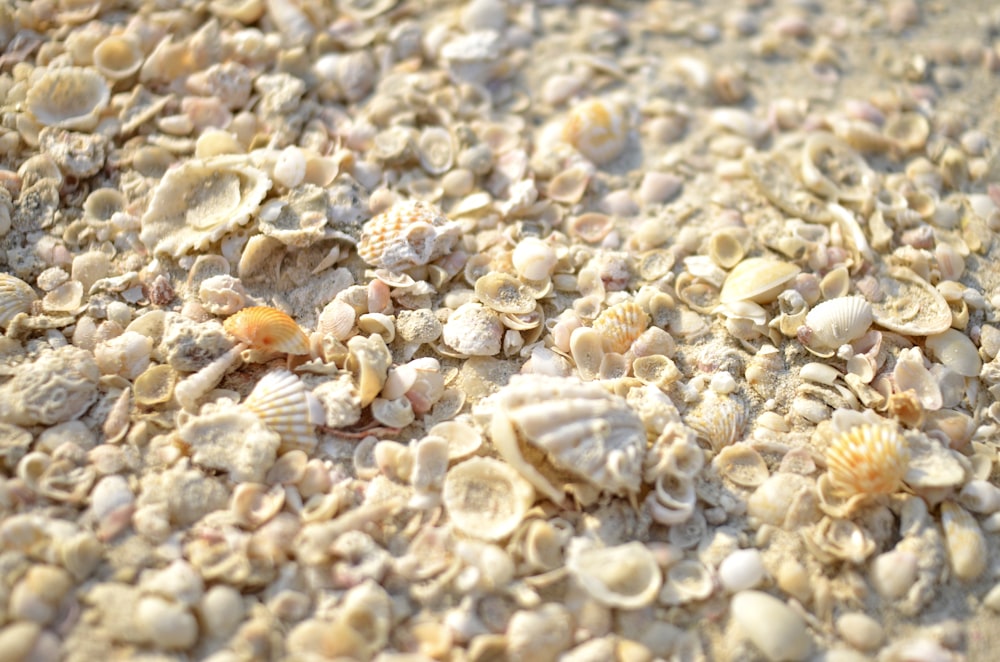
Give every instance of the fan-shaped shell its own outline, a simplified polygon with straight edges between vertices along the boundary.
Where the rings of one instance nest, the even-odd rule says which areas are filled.
[[[28,283],[8,274],[0,273],[0,328],[4,328],[16,315],[30,311],[33,303],[38,298],[34,290]]]
[[[629,349],[634,341],[648,328],[650,321],[649,315],[637,304],[631,301],[626,301],[614,305],[604,310],[594,321],[592,327],[601,334],[605,351],[624,353]]]
[[[90,130],[96,126],[100,114],[108,104],[110,97],[110,88],[102,76],[94,69],[78,67],[64,67],[46,70],[29,88],[26,99],[26,107],[42,125],[70,129]]]
[[[805,318],[804,324],[797,332],[798,338],[806,347],[819,353],[833,350],[862,336],[872,324],[872,306],[863,296],[848,296],[822,302],[809,311]]]
[[[891,494],[899,488],[908,467],[910,451],[906,440],[893,423],[871,424],[866,423],[852,427],[836,437],[826,452],[828,470],[835,485],[848,494]]]
[[[571,545],[566,565],[570,574],[593,599],[608,607],[623,609],[638,609],[650,605],[659,594],[662,583],[661,571],[653,553],[642,542],[635,541],[612,547],[580,550],[578,545]]]
[[[268,307],[258,306],[244,309],[226,319],[223,326],[228,333],[240,341],[247,344],[251,349],[301,355],[309,353],[309,341],[307,336],[293,319],[284,312]]]
[[[741,399],[732,395],[720,395],[713,391],[708,391],[699,405],[684,418],[687,424],[697,432],[699,437],[707,441],[713,450],[717,452],[739,440],[743,433],[746,422],[746,403]]]
[[[449,251],[458,237],[459,225],[450,221],[432,204],[418,200],[405,200],[397,203],[388,210],[372,218],[364,225],[357,248],[360,256],[368,264],[393,271],[398,271],[425,264]]]
[[[534,489],[511,465],[491,458],[477,457],[458,464],[448,471],[444,479],[442,496],[444,505],[454,526],[467,535],[488,540],[497,540],[507,537],[519,526],[534,499]]]
[[[558,503],[565,501],[562,485],[556,486],[551,480],[560,481],[559,473],[581,479],[607,492],[635,494],[639,488],[647,435],[642,421],[631,409],[625,399],[610,393],[597,384],[584,383],[572,378],[515,375],[495,397],[495,408],[490,429],[492,438],[501,455],[547,497]]]
[[[789,281],[797,275],[801,270],[797,265],[769,258],[757,257],[744,260],[734,267],[727,277],[720,292],[720,302],[724,304],[742,301],[750,301],[763,304],[773,301]]]
[[[244,402],[242,406],[255,414],[272,430],[281,436],[280,454],[297,448],[308,453],[314,449],[317,443],[314,426],[325,421],[325,415],[321,405],[308,388],[297,376],[284,368],[267,373],[257,384]]]

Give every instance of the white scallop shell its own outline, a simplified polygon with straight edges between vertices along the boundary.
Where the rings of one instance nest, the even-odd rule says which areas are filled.
[[[659,593],[662,583],[662,575],[655,557],[646,545],[636,540],[616,547],[580,549],[580,545],[571,545],[566,563],[566,567],[570,574],[591,597],[605,606],[622,609],[639,609],[652,603]]]
[[[317,441],[313,427],[325,421],[325,415],[319,402],[312,394],[308,388],[296,375],[285,369],[280,369],[268,373],[258,382],[242,406],[255,414],[272,430],[281,436],[281,453],[294,449],[301,449],[308,453],[315,448]]]
[[[16,315],[30,311],[33,303],[38,298],[33,288],[27,283],[15,277],[5,273],[0,273],[0,328],[4,328]]]
[[[617,494],[638,492],[646,443],[645,426],[623,398],[610,393],[597,384],[584,383],[572,378],[515,375],[496,396],[490,431],[494,443],[503,457],[516,468],[543,494],[557,503],[566,502],[562,486],[553,485],[552,480],[559,473],[583,480],[602,490]],[[537,455],[540,449],[552,467],[540,466],[537,460],[528,461],[524,454]]]
[[[872,324],[872,306],[863,296],[848,296],[822,302],[809,311],[805,319],[804,326],[799,328],[798,336],[801,342],[809,349],[821,354],[833,350],[862,336]]]

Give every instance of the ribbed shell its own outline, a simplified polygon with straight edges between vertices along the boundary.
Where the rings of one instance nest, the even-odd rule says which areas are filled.
[[[240,341],[249,345],[251,349],[264,350],[299,355],[310,354],[308,337],[291,317],[283,312],[269,307],[257,306],[243,309],[225,320],[224,325],[225,330]]]
[[[819,304],[809,311],[805,319],[806,335],[799,335],[806,345],[815,349],[835,349],[860,337],[868,330],[872,323],[873,317],[871,304],[862,296],[848,296],[829,300]]]
[[[30,311],[33,302],[38,298],[32,287],[27,283],[11,275],[0,273],[0,327],[5,327],[17,314]]]
[[[635,340],[648,328],[650,320],[649,316],[637,303],[626,301],[612,306],[604,310],[594,321],[592,327],[601,334],[605,351],[623,353],[627,351]]]
[[[418,200],[408,200],[397,203],[388,210],[372,218],[364,225],[357,248],[359,254],[367,264],[393,271],[398,271],[425,264],[447,252],[451,248],[458,236],[458,225],[450,221],[434,205]]]
[[[865,424],[856,426],[837,436],[826,452],[826,459],[831,478],[837,487],[849,494],[891,494],[897,490],[908,468],[910,453],[906,440],[893,423],[880,424]]]
[[[244,402],[243,407],[253,412],[272,430],[281,436],[281,453],[298,448],[308,453],[314,449],[317,443],[314,427],[326,419],[321,405],[308,388],[296,375],[285,369],[280,369],[267,373],[257,384]]]

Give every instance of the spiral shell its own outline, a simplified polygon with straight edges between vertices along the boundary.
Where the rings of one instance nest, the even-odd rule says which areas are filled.
[[[319,402],[300,379],[288,370],[281,369],[270,372],[261,379],[244,402],[243,407],[253,412],[273,431],[279,434],[281,438],[280,454],[296,448],[309,453],[316,445],[314,426],[325,421],[325,414]]]
[[[400,201],[388,210],[372,218],[364,225],[357,248],[360,256],[368,264],[393,271],[398,271],[425,264],[449,251],[457,239],[459,231],[458,224],[450,221],[434,205],[418,200]]]
[[[593,328],[601,334],[605,351],[623,353],[627,351],[635,340],[649,327],[650,319],[648,314],[637,304],[629,300],[612,306],[603,311],[594,321]]]
[[[826,459],[830,475],[835,485],[845,492],[851,494],[891,494],[898,489],[908,467],[910,452],[906,440],[893,423],[871,424],[866,423],[849,429],[836,437],[826,452]]]
[[[244,309],[226,319],[223,325],[226,331],[241,342],[246,344],[252,349],[299,355],[309,354],[309,342],[307,336],[290,316],[276,309],[261,306]]]

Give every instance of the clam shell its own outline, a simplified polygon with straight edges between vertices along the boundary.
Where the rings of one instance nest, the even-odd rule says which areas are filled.
[[[974,377],[978,376],[982,367],[982,362],[977,349],[968,336],[955,329],[948,329],[941,333],[928,336],[926,340],[926,346],[936,359],[955,372],[965,377]]]
[[[497,395],[490,430],[492,439],[500,454],[543,494],[557,503],[565,503],[565,496],[558,478],[559,473],[578,478],[602,490],[617,494],[635,494],[640,486],[646,434],[644,425],[625,400],[608,392],[598,385],[580,382],[576,379],[534,375],[529,377],[516,375]],[[547,462],[536,460],[540,450]],[[554,486],[550,475],[558,480]]]
[[[134,39],[119,35],[110,35],[101,41],[93,50],[93,63],[95,68],[107,78],[114,81],[127,78],[138,72],[142,65],[144,60],[143,52]]]
[[[30,312],[33,303],[38,297],[33,288],[27,283],[15,277],[5,273],[0,273],[0,328],[4,328],[17,314]]]
[[[325,422],[325,414],[321,405],[308,388],[299,378],[288,370],[281,369],[267,373],[256,385],[242,405],[246,409],[254,413],[272,430],[281,436],[280,454],[295,449],[311,452],[315,447],[317,442],[313,426]]]
[[[973,516],[960,506],[950,501],[946,501],[941,504],[941,515],[946,544],[952,569],[955,575],[965,582],[977,579],[986,569],[989,559],[989,552],[984,534]]]
[[[890,494],[898,490],[908,467],[910,451],[906,440],[894,424],[889,422],[882,424],[863,424],[850,428],[836,437],[826,452],[828,470],[835,485],[848,494]]]
[[[862,336],[872,324],[872,306],[863,296],[849,296],[823,302],[811,309],[805,318],[804,324],[797,332],[798,338],[808,348],[818,353],[833,350]]]
[[[651,605],[661,590],[662,576],[655,557],[646,545],[636,540],[616,547],[580,549],[578,545],[571,545],[566,564],[566,568],[577,583],[596,601],[608,607],[631,610]]]
[[[719,473],[734,483],[743,487],[753,488],[758,487],[769,477],[769,470],[762,456],[752,447],[744,443],[724,447],[712,460],[712,464],[717,467]]]
[[[357,249],[363,260],[371,265],[393,271],[399,271],[425,264],[449,251],[458,238],[459,224],[450,221],[435,207],[429,203],[418,200],[405,200],[397,203],[388,210],[372,218],[363,226]]]
[[[895,267],[879,277],[879,285],[885,296],[878,302],[872,303],[872,313],[875,323],[887,329],[904,335],[917,336],[924,336],[942,333],[951,327],[952,315],[949,305],[940,292],[911,270],[904,267]]]
[[[533,312],[536,306],[536,300],[526,293],[520,281],[512,275],[501,272],[491,272],[477,279],[475,286],[475,292],[480,301],[496,312],[523,315]]]
[[[712,449],[717,452],[739,440],[743,434],[746,422],[746,403],[737,396],[719,395],[712,391],[708,391],[700,404],[685,417],[686,423],[697,432],[699,437],[707,441]]]
[[[223,325],[227,332],[241,342],[247,344],[251,349],[297,355],[304,355],[310,353],[308,337],[291,317],[285,313],[273,308],[259,306],[244,309],[226,319]]]
[[[90,130],[97,125],[99,115],[108,104],[110,97],[110,88],[102,75],[92,68],[72,67],[47,69],[42,75],[29,86],[25,102],[27,108],[42,125],[67,129]]]
[[[747,301],[763,304],[773,301],[789,281],[795,277],[801,270],[797,265],[769,258],[758,257],[742,260],[726,277],[719,295],[720,302],[724,304]]]
[[[631,301],[626,301],[614,305],[602,311],[594,321],[592,327],[602,335],[603,347],[606,352],[624,353],[631,347],[633,342],[649,327],[650,321],[649,315],[637,304]]]
[[[464,534],[487,540],[499,540],[508,536],[519,526],[534,499],[534,489],[511,465],[491,458],[476,457],[456,465],[449,470],[444,479],[442,496],[444,505],[453,525]]]

